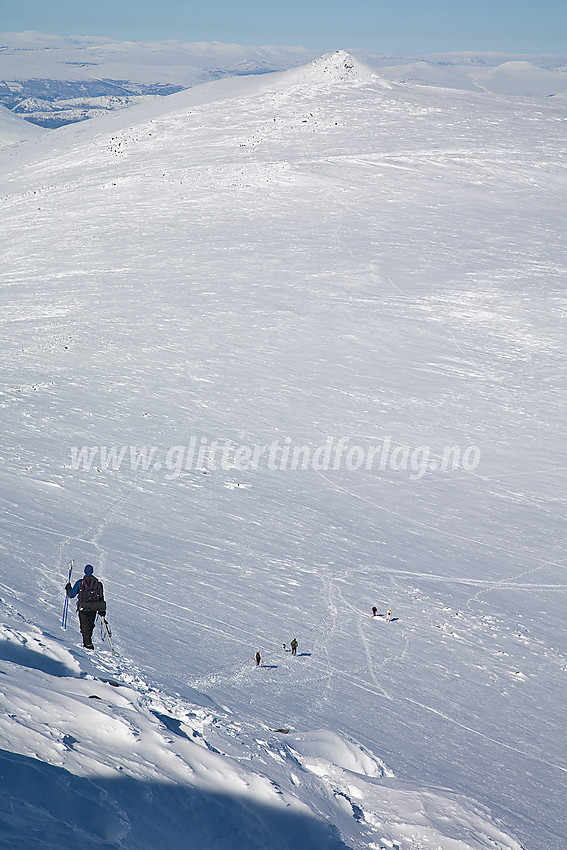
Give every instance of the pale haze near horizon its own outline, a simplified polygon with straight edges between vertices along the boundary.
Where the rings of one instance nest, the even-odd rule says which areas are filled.
[[[479,0],[474,5],[437,0],[427,5],[408,0],[394,4],[386,2],[369,3],[358,0],[346,4],[333,0],[325,3],[290,0],[284,7],[252,0],[236,4],[223,0],[208,4],[167,0],[158,4],[150,0],[125,0],[119,5],[103,0],[94,5],[61,0],[46,4],[41,0],[24,0],[18,4],[5,4],[0,25],[3,32],[21,32],[29,30],[64,36],[81,35],[102,36],[118,40],[148,41],[174,39],[190,42],[209,41],[257,45],[302,45],[311,49],[357,48],[396,53],[423,53],[473,50],[530,54],[563,53],[567,42],[567,4],[558,0],[542,0],[538,5],[528,0],[503,0],[497,3]]]

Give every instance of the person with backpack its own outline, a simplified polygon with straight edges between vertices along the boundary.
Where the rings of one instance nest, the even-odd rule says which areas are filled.
[[[94,575],[93,565],[87,564],[84,569],[84,576],[76,582],[73,587],[69,582],[65,587],[68,598],[78,597],[77,606],[80,628],[85,648],[93,650],[92,637],[97,613],[104,618],[106,613],[106,604],[104,599],[103,584]]]

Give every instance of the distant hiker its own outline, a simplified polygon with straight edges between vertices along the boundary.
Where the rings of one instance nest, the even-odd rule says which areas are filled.
[[[260,666],[261,660],[261,655],[259,651],[257,651],[255,655],[256,666]]]
[[[97,612],[104,618],[106,611],[106,604],[104,600],[103,585],[94,575],[92,565],[87,564],[84,569],[84,577],[78,580],[73,587],[69,582],[66,587],[67,596],[71,598],[78,596],[77,607],[81,632],[84,646],[88,649],[93,649],[92,638]]]
[[[298,643],[296,638],[294,638],[291,642],[290,644],[291,648],[292,656],[295,656],[297,652]]]
[[[377,616],[377,608],[378,607],[374,606],[372,608],[372,615],[373,617]]]
[[[391,608],[389,608],[386,615],[386,619],[389,623],[391,621],[392,613],[392,612]]]
[[[286,651],[286,643],[283,643],[283,650]]]

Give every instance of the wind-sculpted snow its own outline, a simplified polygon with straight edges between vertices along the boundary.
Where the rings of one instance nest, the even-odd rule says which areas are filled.
[[[174,820],[164,846],[180,844],[181,822],[197,822],[198,847],[286,847],[310,823],[309,849],[338,841],[354,848],[564,850],[567,830],[562,792],[567,766],[564,735],[565,455],[563,314],[565,309],[564,108],[556,98],[537,103],[481,93],[343,79],[310,67],[298,72],[218,81],[52,133],[1,152],[3,251],[2,269],[2,546],[0,676],[5,701],[0,729],[22,777],[37,760],[84,799],[111,799],[107,834],[126,848],[161,845],[148,823]],[[73,604],[66,633],[59,627],[70,560],[75,581],[89,562],[104,583],[116,657],[96,632],[94,657],[83,651]],[[23,827],[21,795],[2,815]]]
[[[477,850],[489,839],[494,850],[518,850],[519,844],[507,838],[466,800],[396,782],[391,771],[369,751],[329,730],[294,736],[230,716],[225,710],[207,711],[181,698],[169,696],[149,686],[126,659],[100,651],[94,660],[86,660],[82,650],[57,648],[70,677],[53,668],[54,639],[2,624],[0,633],[13,644],[34,645],[35,664],[30,665],[24,657],[0,652],[0,770],[4,786],[0,808],[2,848],[34,846],[47,850],[78,842],[84,847],[110,846],[135,848],[194,848],[338,850],[349,847],[433,846]]]
[[[0,660],[9,661],[27,667],[40,670],[55,676],[67,676],[78,675],[79,665],[70,657],[68,652],[55,640],[46,638],[39,633],[37,629],[29,633],[23,633],[4,626],[0,624]]]

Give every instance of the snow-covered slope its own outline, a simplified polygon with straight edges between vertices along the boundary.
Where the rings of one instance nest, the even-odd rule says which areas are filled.
[[[38,846],[59,847],[74,833],[84,846],[156,847],[155,823],[167,822],[167,846],[412,848],[564,850],[566,830],[562,791],[567,764],[562,728],[564,708],[564,349],[560,333],[564,297],[564,109],[552,100],[539,106],[488,94],[392,86],[339,53],[303,70],[214,83],[60,131],[1,153],[2,211],[7,247],[3,264],[3,575],[0,588],[3,770],[13,788],[3,801],[4,846],[18,847],[24,823]],[[94,657],[79,647],[74,611],[61,631],[62,590],[70,560],[92,564],[105,585],[116,656],[97,637]],[[300,640],[297,658],[287,650],[294,635]]]
[[[398,781],[377,757],[349,738],[324,730],[295,733],[253,722],[158,691],[147,684],[131,664],[114,663],[110,653],[98,653],[98,676],[87,674],[77,661],[77,653],[63,650],[59,641],[21,623],[0,628],[0,667],[6,678],[2,692],[1,735],[9,744],[0,754],[0,768],[5,783],[0,804],[3,825],[0,846],[53,848],[62,846],[152,848],[275,848],[333,850],[349,847],[414,847],[481,848],[489,845],[498,850],[517,850],[521,846],[490,821],[489,814],[462,797],[444,790]]]
[[[0,147],[4,147],[9,145],[18,144],[27,140],[37,138],[43,134],[45,130],[30,123],[18,115],[16,115],[7,108],[0,106]]]
[[[143,98],[169,94],[174,91],[224,77],[257,74],[294,68],[315,59],[315,52],[303,47],[246,45],[214,43],[187,43],[173,40],[158,42],[117,42],[106,38],[79,36],[66,38],[34,32],[0,33],[0,103],[24,116],[29,121],[44,127],[55,128],[128,106]],[[463,52],[420,56],[401,56],[358,50],[354,55],[389,81],[535,97],[558,96],[567,94],[567,56],[529,56],[509,54]]]
[[[79,121],[131,105],[143,97],[166,95],[174,91],[225,76],[257,74],[301,65],[314,57],[314,53],[300,47],[260,47],[213,43],[186,43],[178,41],[152,42],[117,42],[107,38],[77,37],[67,38],[33,32],[0,34],[0,101],[33,123],[52,128]]]

